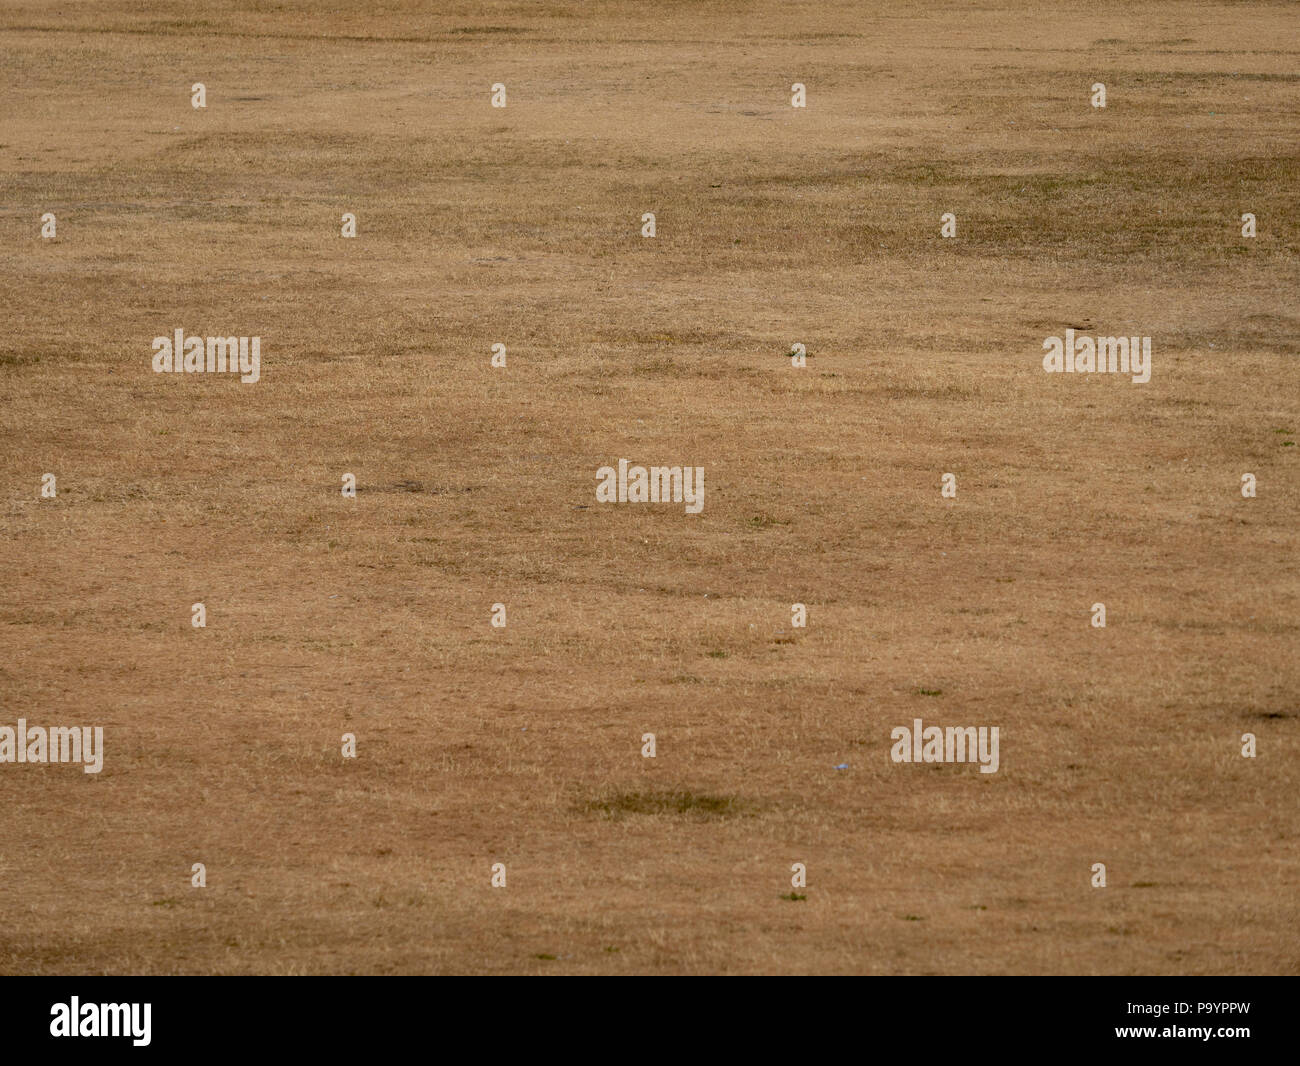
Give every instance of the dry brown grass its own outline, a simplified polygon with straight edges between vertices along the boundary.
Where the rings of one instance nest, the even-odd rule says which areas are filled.
[[[47,5],[0,2],[0,469],[3,473],[0,719],[105,726],[106,769],[0,765],[0,970],[7,972],[1296,973],[1297,863],[1297,374],[1300,98],[1294,6],[1262,4],[943,5],[814,3],[360,4],[110,3]],[[1152,382],[1044,375],[1039,344],[1071,324],[1154,337]],[[263,381],[153,375],[150,339],[175,328],[263,337]],[[891,764],[888,731],[913,719],[1001,726],[1001,771]],[[594,470],[619,458],[706,466],[705,509],[595,505]],[[784,899],[794,861],[808,863],[807,900]],[[797,340],[814,356],[802,372],[781,357]],[[37,499],[44,471],[58,474],[58,499]],[[794,601],[809,604],[809,628],[789,630]],[[342,212],[358,214],[359,238],[339,239]],[[343,732],[358,734],[359,759],[338,757]],[[1107,863],[1110,887],[1089,888],[1091,863]],[[1087,106],[1093,81],[1107,83],[1108,109]],[[791,82],[808,84],[808,109],[789,107]],[[42,212],[57,213],[58,239],[39,239]],[[1088,627],[1092,602],[1107,603],[1109,628]],[[191,82],[207,83],[208,109],[190,109]],[[509,345],[508,369],[487,365],[494,341]],[[1245,731],[1259,735],[1259,759],[1237,755]],[[959,499],[940,500],[944,471],[958,474]],[[947,210],[960,218],[956,242],[937,235]],[[1258,239],[1240,239],[1243,211],[1259,216]],[[641,733],[658,734],[658,759],[640,758]],[[508,108],[487,106],[494,81],[508,84]],[[190,628],[189,604],[203,600],[209,628]],[[189,888],[191,863],[207,864],[209,887]],[[657,213],[657,239],[638,236],[642,212]],[[358,475],[358,499],[340,498],[342,472]],[[496,861],[508,864],[509,888],[488,887]],[[1259,498],[1239,496],[1244,471],[1258,475]],[[510,610],[505,631],[487,625],[496,601]]]

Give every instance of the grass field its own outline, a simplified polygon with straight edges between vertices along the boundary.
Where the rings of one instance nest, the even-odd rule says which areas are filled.
[[[1298,550],[1300,18],[1295,5],[1227,3],[990,4],[345,2],[70,2],[0,1],[0,564],[0,723],[104,727],[103,770],[0,762],[0,973],[1300,973]],[[1043,372],[1043,341],[1066,331],[1151,337],[1152,378]],[[154,373],[152,340],[174,332],[261,337],[261,377]],[[596,470],[619,461],[705,468],[705,506],[597,503]],[[1000,768],[892,762],[891,729],[936,725],[1000,727]]]

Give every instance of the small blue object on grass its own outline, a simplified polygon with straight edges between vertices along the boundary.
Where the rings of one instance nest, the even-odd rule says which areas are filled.
[[[843,764],[836,765],[833,769],[839,770],[848,769],[848,763],[841,763]]]

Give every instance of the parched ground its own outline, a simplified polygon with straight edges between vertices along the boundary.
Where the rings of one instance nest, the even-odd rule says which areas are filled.
[[[1300,16],[1290,4],[1016,4],[343,2],[136,2],[0,3],[0,724],[102,725],[105,769],[0,763],[0,971],[8,973],[1297,973],[1300,584],[1298,577]],[[1152,380],[1043,373],[1042,342],[1066,329],[1152,337]],[[173,332],[262,337],[262,380],[153,374],[151,339]],[[999,726],[1001,769],[892,763],[889,731],[920,717],[926,724]],[[597,504],[595,472],[616,460],[705,467],[705,507]]]

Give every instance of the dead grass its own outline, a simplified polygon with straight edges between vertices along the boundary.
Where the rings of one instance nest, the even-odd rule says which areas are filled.
[[[1295,973],[1297,730],[1297,251],[1298,104],[1292,10],[1268,4],[936,5],[599,3],[256,5],[228,0],[47,6],[0,1],[0,472],[0,720],[103,725],[105,769],[0,764],[0,971],[8,973]],[[1044,376],[1040,342],[1070,325],[1154,337],[1151,383]],[[263,337],[262,382],[153,375],[150,339],[175,328]],[[596,504],[594,471],[620,458],[707,467],[705,511]],[[1000,726],[1002,770],[891,764],[889,731],[913,721]],[[1108,109],[1087,106],[1092,81],[1108,83]],[[788,107],[791,82],[808,84],[808,109]],[[208,84],[208,110],[190,109],[191,82]],[[508,109],[487,106],[493,82],[508,83]],[[815,357],[800,371],[785,356],[798,341]],[[42,212],[58,215],[58,239],[39,239]],[[338,237],[342,212],[357,213],[358,239]],[[958,239],[938,237],[942,212],[957,213]],[[1092,863],[1106,862],[1110,888],[1089,888]],[[791,893],[791,863],[807,863],[808,886]],[[1259,759],[1238,756],[1245,731],[1259,736]],[[58,475],[58,498],[37,498],[45,471]],[[958,499],[939,498],[942,473],[957,474]],[[1087,625],[1093,602],[1107,603],[1108,628]],[[791,603],[808,605],[808,628],[791,630]],[[639,237],[642,212],[657,212],[657,238]],[[1259,237],[1239,238],[1244,211],[1258,215]],[[339,758],[342,733],[357,735],[358,759]],[[1257,474],[1259,498],[1240,498],[1244,471]],[[208,888],[189,887],[192,863],[206,863]],[[492,863],[507,864],[508,888],[490,888]]]

